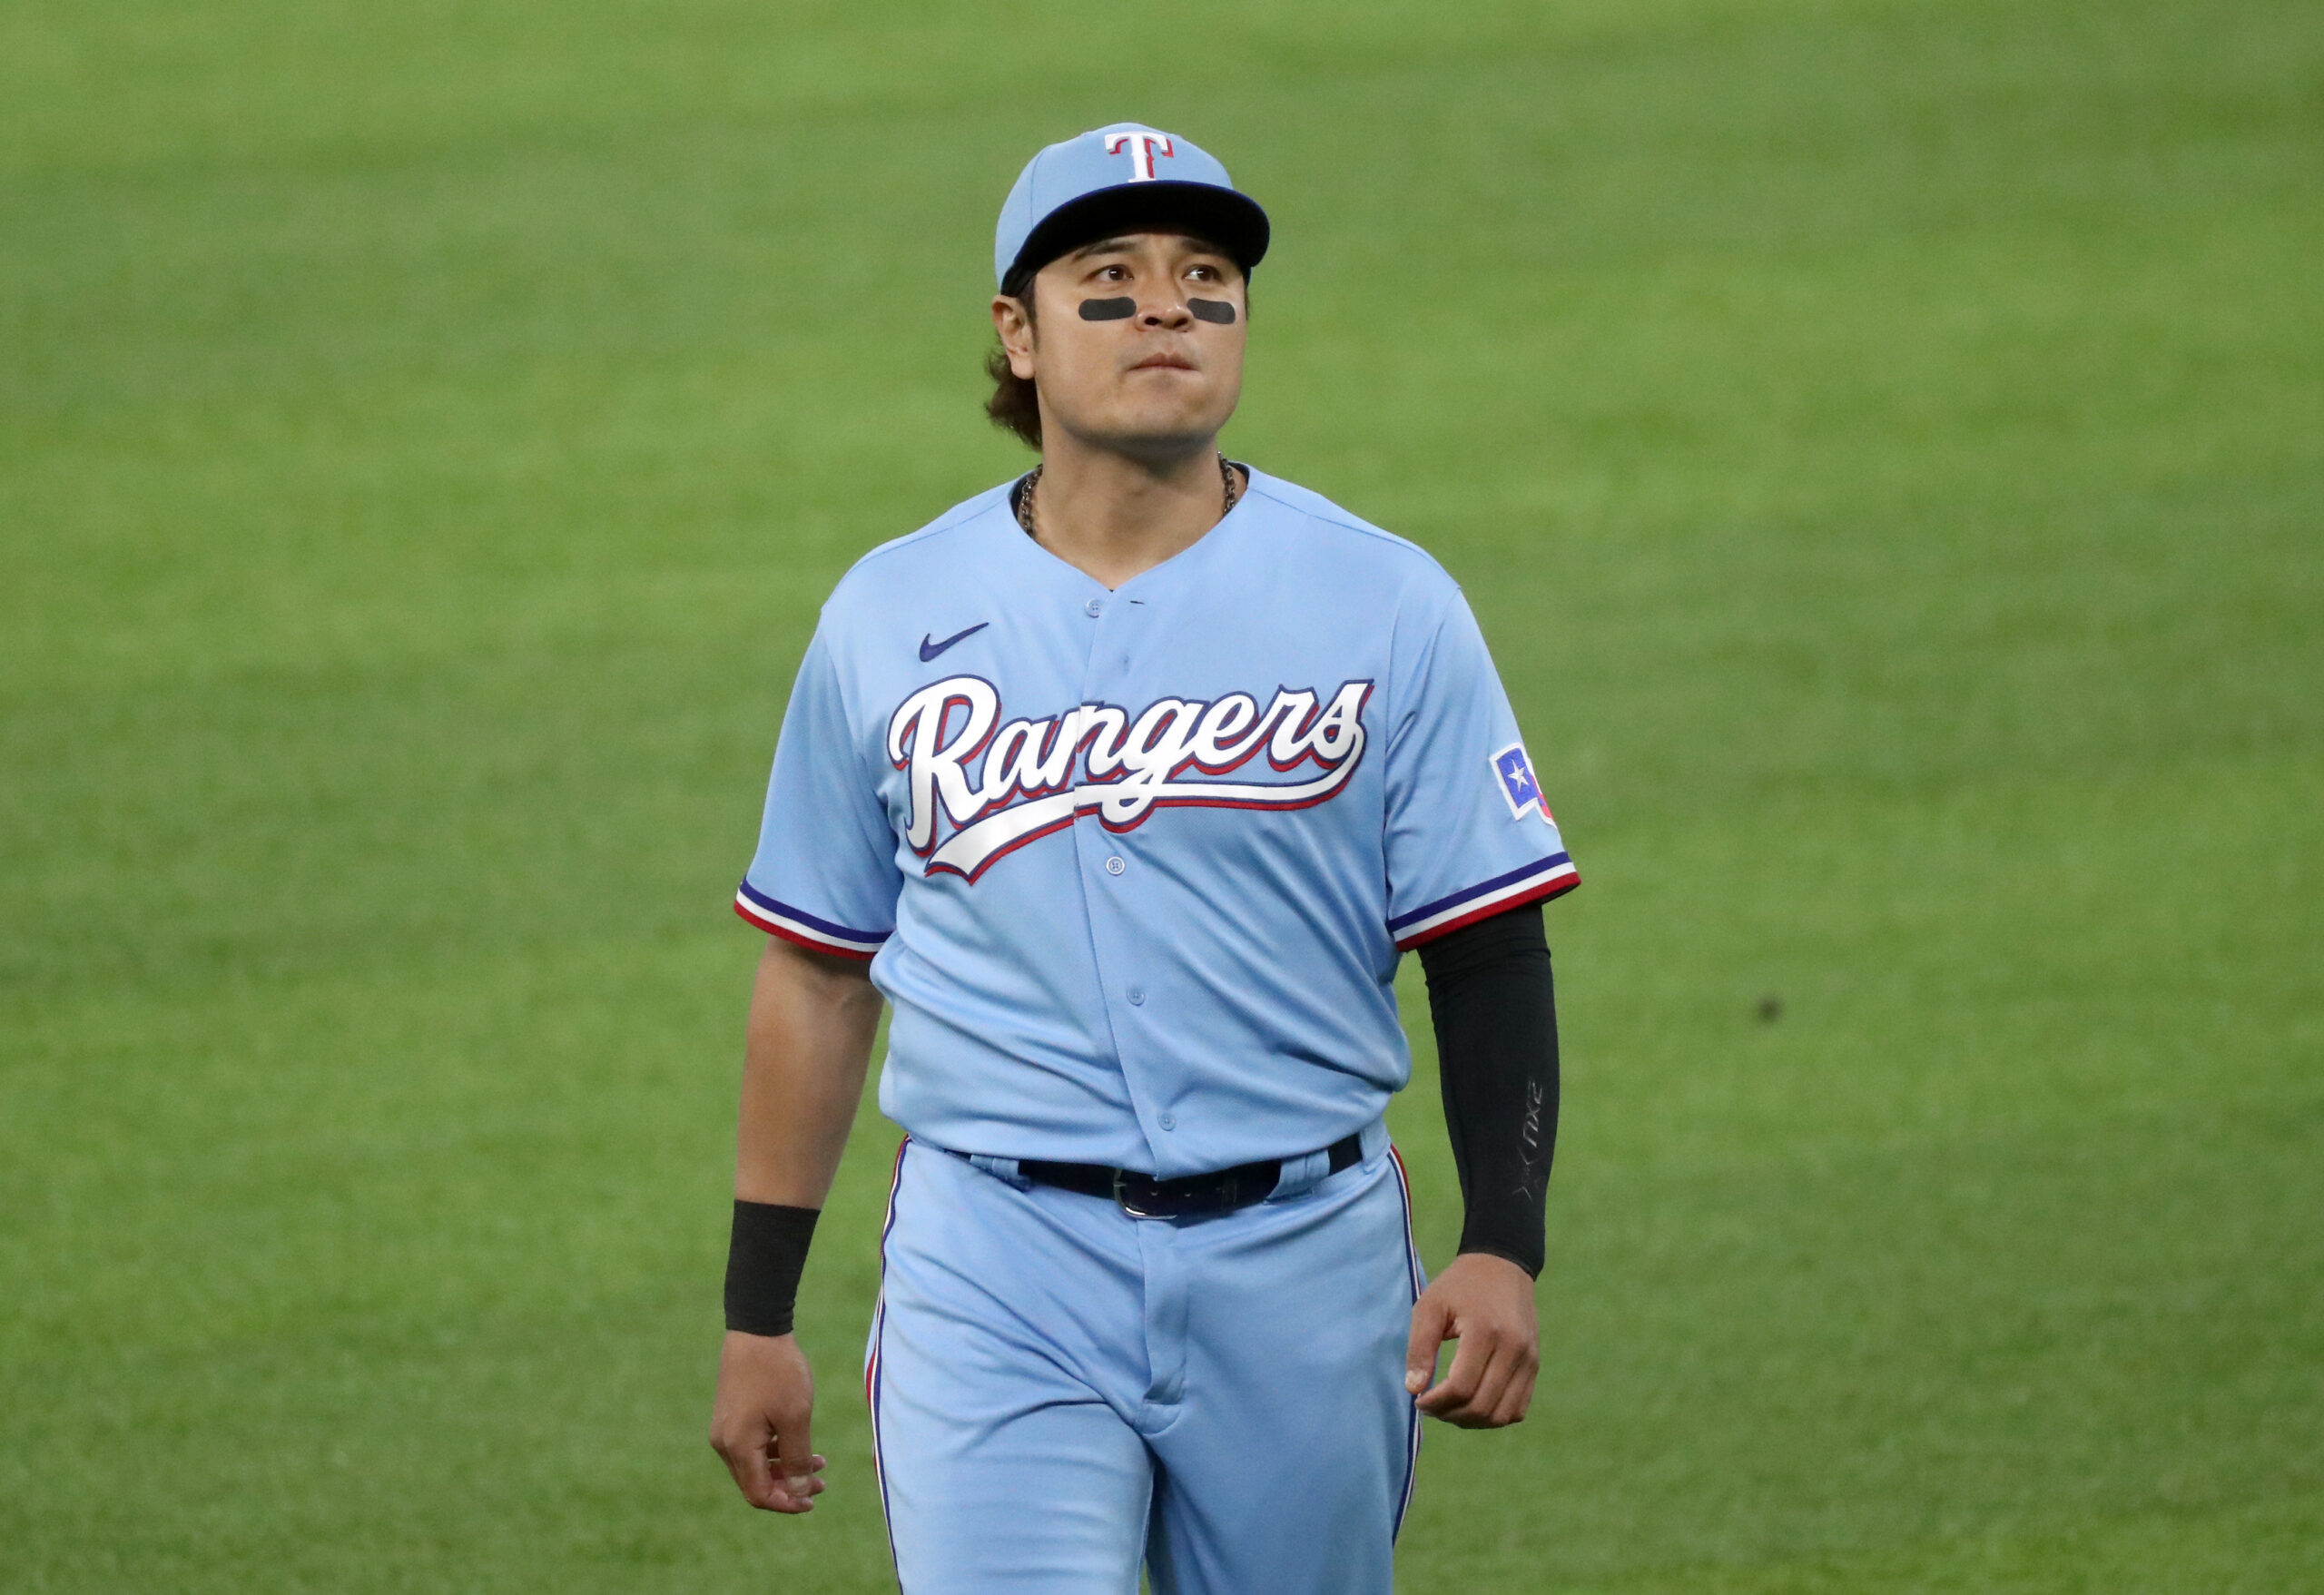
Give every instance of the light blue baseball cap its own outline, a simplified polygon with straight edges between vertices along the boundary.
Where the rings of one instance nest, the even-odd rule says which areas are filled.
[[[1208,238],[1248,272],[1266,252],[1270,232],[1267,216],[1256,202],[1236,190],[1225,167],[1216,158],[1180,137],[1138,123],[1121,122],[1039,150],[1020,172],[1001,209],[995,239],[996,280],[1004,293],[1060,254],[1124,225],[1177,225]]]

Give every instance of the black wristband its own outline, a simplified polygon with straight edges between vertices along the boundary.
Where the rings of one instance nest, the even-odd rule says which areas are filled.
[[[1466,1211],[1459,1251],[1497,1255],[1538,1275],[1543,1264],[1546,1191],[1554,1150],[1559,1103],[1559,1058],[1551,961],[1539,905],[1524,905],[1456,930],[1419,948],[1429,990],[1447,1126]]]
[[[814,1209],[735,1200],[724,1288],[724,1313],[727,1330],[777,1337],[792,1334],[797,1288],[820,1211]]]

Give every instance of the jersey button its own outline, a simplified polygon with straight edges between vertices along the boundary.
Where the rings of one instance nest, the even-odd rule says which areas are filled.
[[[1103,600],[1092,596],[1084,606],[1085,611],[1089,616],[1094,617],[1100,615],[1103,608]]]
[[[1108,873],[1117,876],[1123,874],[1127,869],[1126,860],[1117,855],[1107,858],[1104,866]]]
[[[1174,1116],[1166,1112],[1159,1115],[1157,1121],[1160,1128],[1166,1131],[1175,1130],[1176,1121]]]
[[[1132,986],[1126,993],[1128,1002],[1134,1006],[1142,1006],[1146,999],[1146,993],[1141,987]]]

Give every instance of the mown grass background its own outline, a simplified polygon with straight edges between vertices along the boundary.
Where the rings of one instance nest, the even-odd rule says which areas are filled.
[[[815,1256],[803,1317],[836,1486],[807,1521],[747,1512],[704,1444],[742,1009],[757,938],[729,916],[788,679],[822,594],[854,556],[1024,463],[977,415],[991,215],[1032,147],[1110,119],[1147,118],[1218,150],[1277,220],[1233,450],[1424,542],[1468,585],[1589,884],[1552,912],[1568,1062],[1540,1403],[1510,1434],[1432,1433],[1401,1572],[1414,1591],[2298,1590],[2324,1578],[2324,14],[2305,0],[1585,0],[1147,7],[411,0],[0,3],[0,1588],[31,1591],[878,1590],[889,1580],[856,1379],[890,1127],[865,1116]],[[1397,1109],[1436,1264],[1458,1223],[1417,1004],[1423,1076]]]

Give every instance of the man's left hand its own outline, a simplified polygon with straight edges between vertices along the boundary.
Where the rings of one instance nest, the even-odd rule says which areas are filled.
[[[1413,1308],[1408,1345],[1406,1385],[1423,1413],[1464,1428],[1499,1428],[1522,1421],[1530,1406],[1541,1358],[1533,1280],[1518,1265],[1487,1253],[1461,1254],[1431,1283]],[[1428,1384],[1443,1341],[1455,1338],[1460,1345],[1444,1377],[1432,1387]]]

